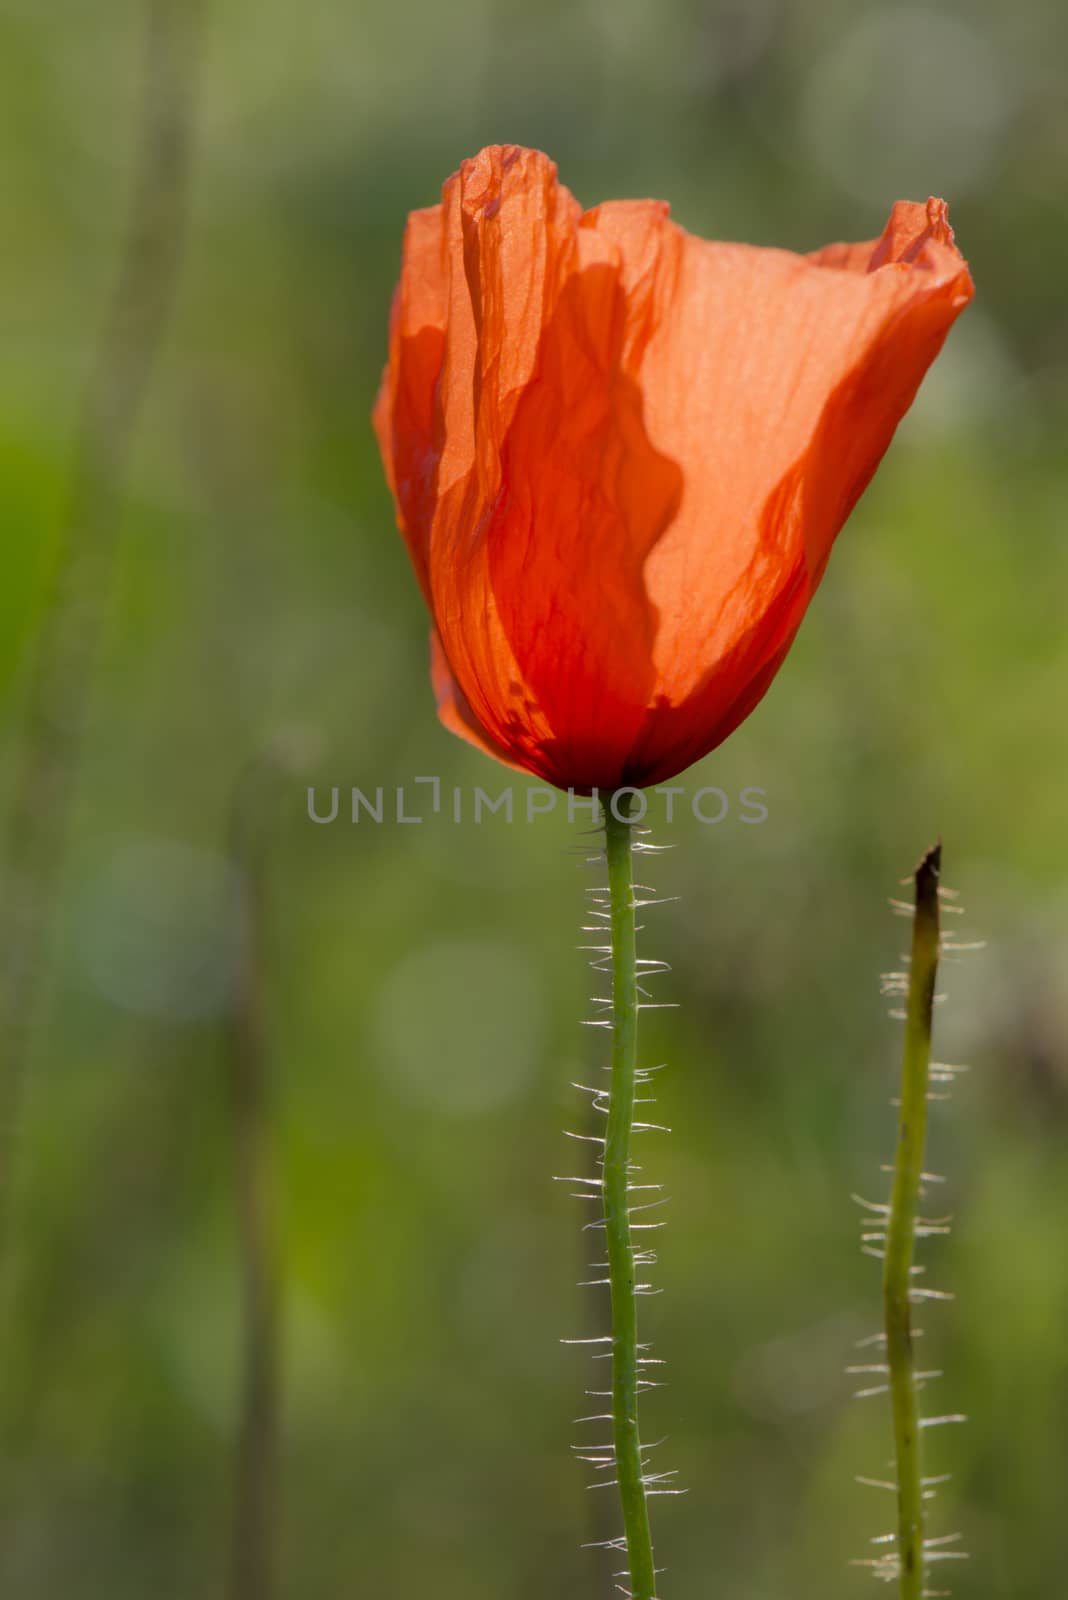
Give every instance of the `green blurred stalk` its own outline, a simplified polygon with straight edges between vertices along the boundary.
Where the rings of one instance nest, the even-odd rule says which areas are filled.
[[[97,642],[107,609],[128,460],[142,406],[168,320],[181,257],[188,200],[193,96],[203,0],[146,0],[141,119],[133,134],[136,162],[127,233],[82,406],[64,525],[28,671],[19,740],[14,756],[11,802],[3,845],[3,893],[0,897],[0,1248],[10,1193],[15,1133],[65,847],[81,743],[92,688]]]
[[[612,1406],[615,1464],[628,1553],[629,1591],[634,1600],[655,1600],[655,1570],[637,1417],[638,1361],[635,1267],[629,1212],[630,1155],[636,1084],[638,1000],[637,992],[635,914],[630,822],[626,818],[626,794],[616,809],[625,815],[621,822],[609,804],[603,808],[610,896],[612,960],[612,1053],[610,1098],[603,1161],[603,1196],[612,1317]]]
[[[933,1006],[940,945],[938,890],[942,846],[936,845],[926,854],[915,873],[915,903],[901,1082],[899,1127],[886,1242],[883,1289],[886,1342],[897,1467],[899,1592],[902,1600],[919,1600],[924,1592],[924,1527],[920,1427],[911,1318],[911,1294],[917,1215],[925,1151]]]
[[[276,1589],[281,1365],[280,1336],[281,1268],[276,1165],[272,1136],[273,1109],[270,1031],[267,1000],[268,885],[263,824],[258,814],[261,791],[270,795],[274,773],[271,762],[250,761],[236,787],[231,813],[230,850],[241,879],[244,915],[244,945],[241,983],[231,1011],[227,1052],[231,1094],[234,1196],[241,1275],[241,1369],[233,1469],[229,1587],[229,1600],[270,1600]]]

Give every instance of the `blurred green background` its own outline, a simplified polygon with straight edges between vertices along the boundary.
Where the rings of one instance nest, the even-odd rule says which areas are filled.
[[[1068,14],[1056,0],[927,5],[606,0],[411,0],[215,0],[203,9],[192,182],[177,291],[129,462],[66,853],[24,1092],[3,1137],[16,1162],[8,1208],[0,1405],[0,1590],[16,1600],[215,1596],[228,1587],[244,1342],[233,1062],[244,1038],[270,1078],[266,1179],[278,1220],[281,1362],[277,1503],[269,1519],[279,1596],[491,1600],[609,1595],[613,1561],[582,1545],[615,1532],[615,1510],[570,1456],[594,1367],[561,1337],[596,1333],[604,1307],[585,1289],[583,1210],[551,1176],[585,1171],[582,1095],[604,1040],[581,1026],[592,984],[575,948],[589,870],[563,814],[528,825],[425,823],[313,826],[305,787],[396,786],[424,774],[495,791],[506,776],[438,728],[427,679],[426,627],[369,431],[404,220],[463,158],[491,140],[545,147],[580,200],[657,195],[695,232],[800,248],[877,235],[894,198],[944,194],[978,291],[839,545],[786,670],[749,723],[683,781],[766,790],[767,822],[661,827],[653,883],[680,901],[648,912],[644,952],[671,962],[643,1037],[671,1134],[647,1145],[648,1168],[674,1198],[643,1327],[669,1365],[643,1421],[687,1495],[653,1503],[665,1600],[845,1600],[873,1587],[856,1566],[892,1522],[892,1501],[853,1477],[885,1477],[891,1437],[885,1400],[852,1400],[853,1343],[878,1325],[878,1265],[859,1254],[853,1192],[883,1197],[900,1035],[878,986],[908,937],[885,903],[936,832],[979,951],[946,968],[937,1054],[973,1066],[951,1106],[935,1106],[931,1153],[956,1230],[925,1248],[933,1282],[957,1297],[925,1317],[924,1364],[946,1369],[928,1404],[972,1419],[930,1435],[930,1469],[955,1474],[932,1508],[932,1533],[962,1532],[972,1560],[950,1574],[959,1596],[1049,1600],[1062,1590],[1068,1442],[1068,1098],[1065,425],[1068,420]],[[142,123],[146,0],[2,0],[0,305],[0,655],[6,792],[20,753],[16,735],[69,496],[79,422],[122,252]]]

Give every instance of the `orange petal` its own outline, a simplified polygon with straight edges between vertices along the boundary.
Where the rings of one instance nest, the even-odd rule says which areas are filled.
[[[676,734],[688,722],[686,750],[702,753],[720,740],[742,686],[761,678],[788,645],[821,574],[832,542],[869,479],[953,320],[972,294],[971,280],[940,211],[903,205],[876,246],[838,247],[809,259],[774,250],[706,243],[687,235],[677,289],[649,346],[641,374],[650,438],[682,466],[685,488],[679,514],[646,563],[646,585],[660,616],[654,657],[661,705],[689,708],[674,721]]]

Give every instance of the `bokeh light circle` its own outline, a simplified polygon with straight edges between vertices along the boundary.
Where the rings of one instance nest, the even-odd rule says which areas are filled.
[[[927,8],[906,6],[879,10],[845,32],[812,73],[802,99],[802,138],[815,160],[851,197],[884,207],[895,198],[925,199],[930,192],[955,201],[981,184],[998,156],[1011,115],[1015,94],[1008,69],[989,38],[970,22]]]
[[[460,1115],[496,1110],[515,1098],[526,1087],[541,1056],[544,1031],[544,1006],[541,990],[527,958],[516,948],[496,941],[458,940],[427,943],[408,953],[386,978],[378,998],[375,1028],[378,1064],[394,1086],[410,1100]]]

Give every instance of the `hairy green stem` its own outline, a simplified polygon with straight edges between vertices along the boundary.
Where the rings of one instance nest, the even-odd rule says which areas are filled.
[[[612,1054],[610,1099],[603,1162],[603,1195],[612,1317],[612,1408],[615,1463],[628,1554],[629,1592],[634,1600],[655,1600],[655,1571],[637,1418],[638,1358],[634,1252],[629,1215],[630,1152],[635,1100],[638,1003],[636,971],[635,913],[630,821],[626,820],[626,794],[621,794],[616,809],[625,817],[621,822],[609,804],[604,811],[610,898],[612,961]]]
[[[902,1069],[899,1127],[887,1233],[883,1289],[886,1342],[897,1466],[899,1591],[902,1600],[919,1600],[924,1591],[924,1525],[920,1432],[911,1319],[911,1293],[915,1235],[926,1138],[933,1003],[940,945],[938,891],[941,851],[938,844],[925,855],[915,874],[915,906]]]

